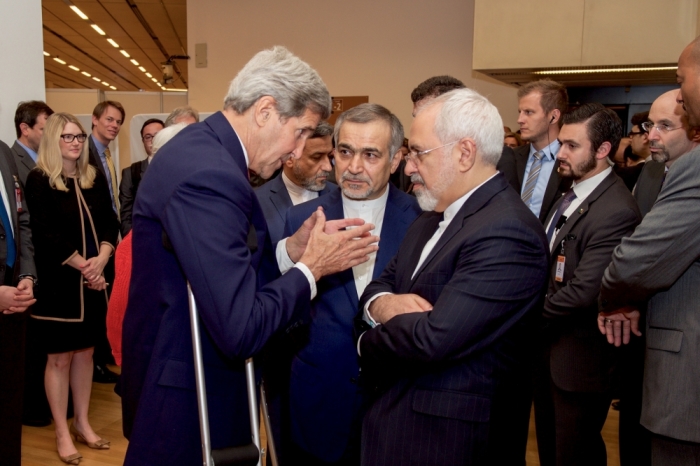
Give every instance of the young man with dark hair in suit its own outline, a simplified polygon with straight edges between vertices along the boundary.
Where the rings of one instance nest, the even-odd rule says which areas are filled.
[[[12,147],[12,151],[17,169],[21,185],[24,186],[28,173],[35,167],[44,126],[48,117],[55,112],[45,103],[41,101],[28,101],[26,102],[20,102],[16,110],[14,120],[17,138]]]
[[[280,174],[265,184],[255,189],[256,195],[262,207],[269,229],[273,245],[283,238],[284,224],[287,211],[291,207],[317,198],[330,192],[338,186],[326,181],[332,170],[331,159],[333,152],[333,144],[332,139],[333,127],[326,122],[321,122],[307,140],[300,158],[288,157],[284,162]]]
[[[147,158],[128,167],[122,170],[122,175],[119,187],[120,215],[121,224],[119,228],[123,239],[131,229],[133,204],[140,181],[145,173],[152,158],[152,153],[153,139],[160,130],[164,128],[164,123],[159,119],[152,118],[145,121],[140,132]]]
[[[630,139],[630,150],[631,156],[628,161],[628,166],[634,166],[649,160],[651,155],[648,131],[641,125],[649,120],[649,111],[645,111],[634,114],[630,121],[632,125],[631,131],[627,134]]]
[[[544,223],[547,215],[552,206],[570,186],[570,179],[562,179],[557,171],[558,164],[556,156],[560,146],[558,139],[561,118],[567,108],[568,98],[565,86],[549,79],[544,79],[528,83],[518,90],[518,122],[523,140],[529,142],[502,157],[499,162],[498,168],[521,197],[530,210]]]
[[[32,244],[28,213],[24,204],[23,193],[11,150],[5,143],[0,142],[0,187],[3,191],[0,201],[0,342],[0,442],[0,461],[3,465],[19,466],[21,462],[22,410],[23,400],[25,339],[26,322],[29,317],[27,308],[36,302],[33,293],[36,275],[33,257],[34,249]]]
[[[289,234],[299,228],[312,212],[321,206],[329,219],[360,218],[376,227],[371,232],[380,237],[381,245],[378,252],[370,256],[370,260],[351,269],[327,276],[318,282],[320,292],[310,305],[310,320],[304,323],[308,328],[308,340],[301,343],[292,360],[289,399],[291,434],[291,447],[285,459],[289,464],[320,465],[357,465],[360,460],[360,427],[365,399],[360,384],[360,373],[356,347],[353,337],[353,320],[357,313],[359,297],[372,279],[378,277],[397,250],[409,226],[421,212],[416,199],[404,193],[389,183],[389,176],[398,168],[403,140],[403,128],[398,118],[385,108],[376,104],[362,104],[341,114],[335,124],[334,136],[336,147],[334,157],[339,188],[327,195],[288,210],[285,233]],[[279,263],[290,265],[282,241],[278,246]]]
[[[700,356],[697,343],[700,339],[700,236],[696,233],[700,214],[700,149],[696,148],[673,161],[654,205],[631,237],[627,239],[616,249],[602,282],[600,301],[599,329],[616,345],[629,342],[631,332],[639,335],[640,312],[635,309],[647,303],[645,332],[646,344],[642,402],[641,424],[652,432],[651,451],[651,464],[655,466],[675,466],[696,465],[700,456]],[[700,126],[700,37],[683,49],[678,64],[677,76],[680,88],[677,98],[687,113],[689,127]]]
[[[510,426],[527,422],[529,400],[524,411],[513,412],[511,401],[530,379],[520,368],[525,362],[533,318],[538,309],[548,267],[546,239],[541,225],[495,168],[503,150],[503,124],[496,108],[484,97],[469,89],[457,89],[420,105],[410,132],[410,151],[405,171],[411,176],[418,201],[424,212],[409,228],[398,251],[380,277],[367,286],[359,304],[374,327],[361,334],[358,344],[364,382],[380,387],[362,423],[362,464],[367,466],[445,464],[515,464],[524,460],[524,438]]]

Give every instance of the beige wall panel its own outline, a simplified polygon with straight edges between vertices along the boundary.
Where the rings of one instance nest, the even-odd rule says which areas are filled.
[[[472,71],[474,0],[439,0],[428,2],[413,0],[358,0],[350,2],[330,2],[319,0],[235,2],[224,0],[199,0],[188,4],[188,53],[193,57],[195,44],[208,43],[208,68],[195,68],[193,59],[189,61],[189,104],[201,111],[215,111],[220,109],[230,81],[245,63],[257,52],[277,44],[286,46],[317,69],[333,95],[368,95],[370,102],[383,104],[398,115],[405,126],[410,125],[412,106],[409,95],[417,84],[433,75],[450,74],[488,96],[501,111],[507,124],[514,125],[517,111],[515,88],[497,82]]]
[[[100,91],[88,89],[55,89],[51,88],[46,90],[46,103],[56,112],[67,112],[75,115],[82,114],[91,114],[94,108],[100,100]],[[85,129],[89,131],[90,127]]]
[[[172,112],[175,108],[183,106],[188,105],[188,98],[187,93],[163,92],[163,104],[162,113],[168,113]]]
[[[530,0],[526,2],[519,0],[475,0],[474,52],[473,69],[499,69],[580,66],[584,8],[584,0]]]
[[[126,114],[126,119],[118,137],[119,141],[119,176],[121,173],[121,169],[130,166],[131,162],[130,137],[130,129],[131,120],[134,115],[146,113],[160,113],[161,109],[161,97],[159,92],[123,92],[115,91],[113,92],[105,92],[105,99],[117,101],[121,103],[125,110]]]
[[[585,9],[582,60],[581,66],[675,63],[684,47],[695,38],[698,24],[698,0],[633,0],[585,0]]]

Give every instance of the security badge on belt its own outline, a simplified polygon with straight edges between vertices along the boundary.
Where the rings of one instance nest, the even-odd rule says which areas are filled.
[[[565,236],[561,243],[560,253],[557,257],[556,269],[555,274],[555,281],[559,282],[563,282],[565,265],[565,242],[568,240],[575,240],[577,236],[570,234]]]

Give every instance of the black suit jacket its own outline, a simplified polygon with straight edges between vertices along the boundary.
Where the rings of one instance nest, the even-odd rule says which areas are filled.
[[[661,190],[666,171],[664,163],[653,161],[649,161],[643,164],[643,168],[639,176],[633,193],[634,197],[638,204],[642,217],[644,217],[652,208]]]
[[[93,139],[93,135],[91,134],[87,137],[89,144],[89,163],[96,167],[105,179],[105,180],[109,181],[109,177],[105,170],[100,158],[99,154]]]
[[[522,190],[524,174],[530,151],[530,144],[526,144],[508,152],[504,150],[498,165],[498,170],[502,172],[511,186],[520,194]],[[539,215],[540,221],[544,224],[552,207],[571,186],[571,180],[569,179],[560,177],[557,171],[560,162],[557,160],[551,173],[545,192],[541,209]]]
[[[137,162],[122,170],[121,180],[119,187],[120,215],[121,225],[120,230],[123,239],[132,228],[132,216],[133,206],[138,187],[138,182],[135,186],[132,174],[132,166],[135,165],[139,166],[141,179],[142,179],[148,167],[149,163],[148,158],[141,161]]]
[[[591,193],[568,219],[557,234],[551,256],[549,284],[544,306],[545,331],[550,340],[550,361],[552,381],[560,388],[567,391],[588,392],[602,392],[609,389],[616,350],[599,331],[597,326],[598,308],[597,304],[603,273],[610,262],[614,248],[619,245],[623,237],[630,236],[641,220],[641,215],[634,199],[622,180],[612,171]],[[555,280],[557,259],[561,254],[565,257],[563,281],[559,282]]]
[[[24,148],[17,142],[15,142],[12,147],[12,153],[21,185],[24,189],[28,173],[37,165]]]
[[[399,250],[380,277],[368,286],[359,302],[361,310],[370,298],[381,292],[418,294],[434,305],[431,312],[402,314],[364,333],[360,340],[362,374],[382,374],[386,388],[371,406],[363,422],[362,443],[362,465],[483,464],[484,460],[512,450],[521,440],[493,435],[513,420],[498,413],[515,390],[520,390],[524,380],[513,380],[513,376],[524,363],[527,336],[532,329],[528,317],[538,311],[548,269],[546,239],[541,225],[508,184],[502,174],[497,174],[473,193],[460,209],[415,275],[411,278],[424,246],[436,230],[442,215],[432,212],[424,213],[409,228]]]

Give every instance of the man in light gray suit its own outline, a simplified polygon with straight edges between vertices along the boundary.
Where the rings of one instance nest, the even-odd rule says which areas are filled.
[[[12,147],[12,153],[17,169],[20,182],[23,188],[28,174],[36,165],[37,155],[45,123],[48,117],[55,112],[43,101],[26,101],[19,104],[16,111],[14,120],[17,138]]]
[[[696,229],[700,219],[700,149],[696,148],[675,161],[669,171],[656,203],[632,236],[624,240],[615,250],[612,262],[604,274],[601,291],[599,326],[610,342],[618,345],[629,341],[631,332],[638,334],[639,312],[633,308],[647,300],[646,349],[641,424],[652,432],[652,466],[698,465],[700,461],[700,237]],[[700,124],[700,37],[687,46],[680,56],[677,73],[681,88],[678,98],[686,109],[691,127]]]

